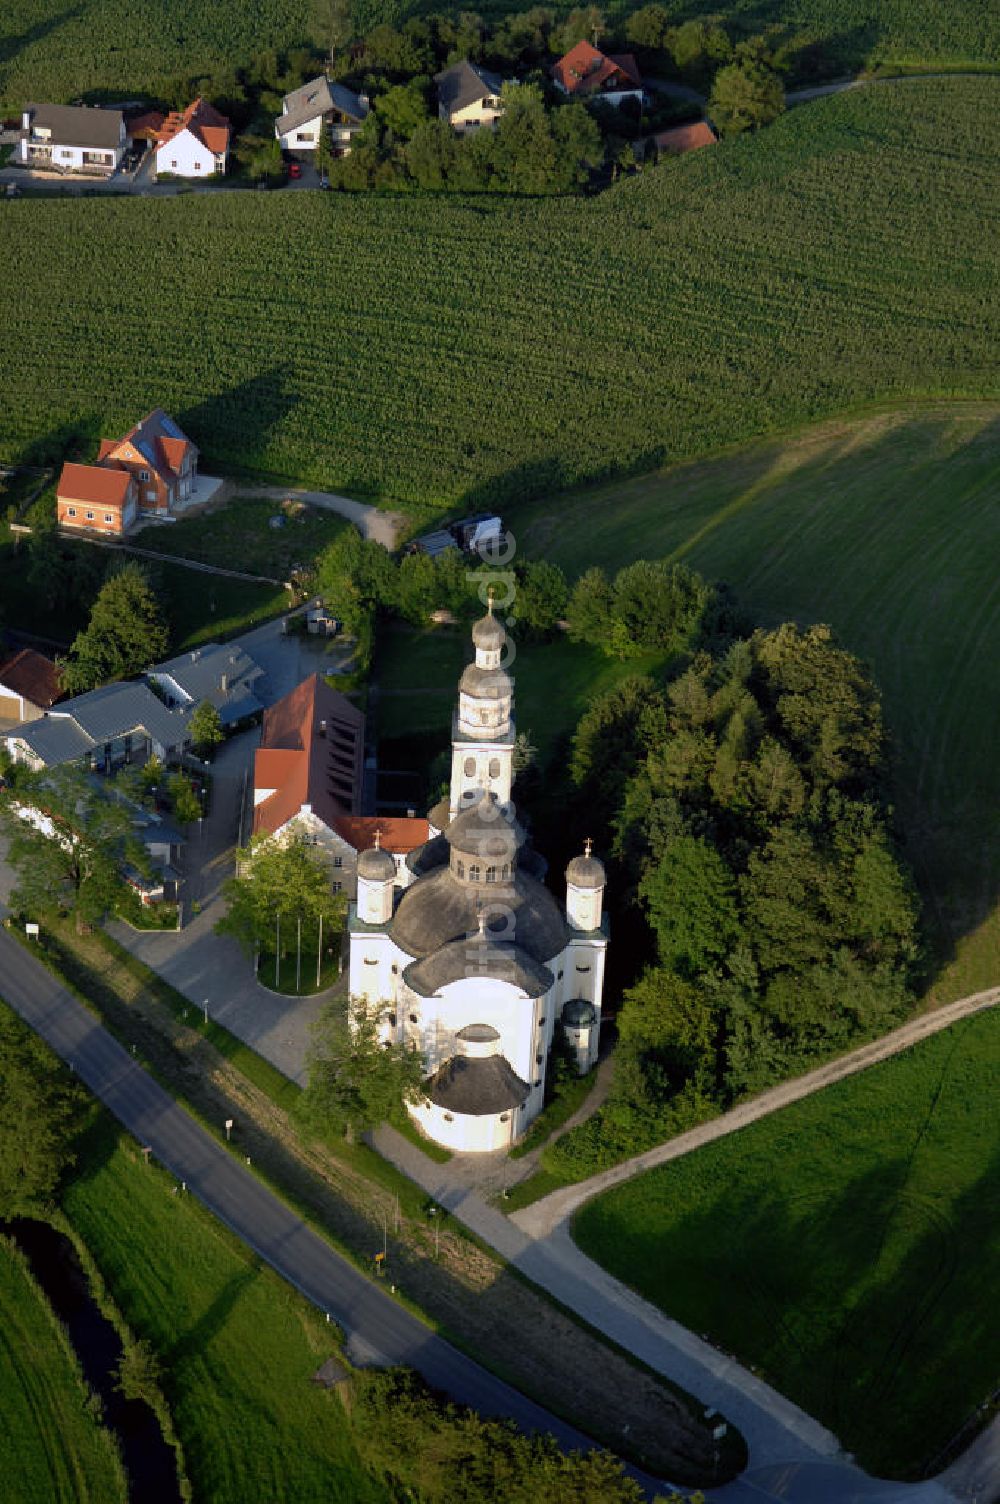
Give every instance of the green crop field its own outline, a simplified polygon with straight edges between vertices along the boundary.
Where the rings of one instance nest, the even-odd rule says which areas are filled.
[[[918,876],[939,961],[950,962],[931,993],[937,1002],[998,982],[1000,970],[1000,856],[992,830],[1000,796],[996,743],[1000,720],[1000,690],[989,666],[1000,659],[1000,596],[995,565],[1000,553],[1000,405],[942,404],[893,411],[814,427],[798,434],[614,486],[596,487],[567,500],[512,509],[509,522],[522,552],[561,564],[572,578],[597,559],[611,569],[640,556],[680,558],[712,579],[725,579],[765,626],[786,619],[831,622],[846,644],[874,666],[894,743],[896,803],[906,853]]]
[[[965,1021],[895,1058],[603,1196],[577,1213],[573,1234],[587,1252],[687,1326],[718,1341],[831,1428],[870,1471],[916,1477],[997,1384],[1000,1176],[995,1087],[1000,1069],[1000,1015],[996,1011]]]
[[[5,1497],[27,1504],[124,1504],[128,1492],[113,1438],[87,1406],[88,1391],[67,1338],[15,1247],[0,1237],[0,1453],[6,1461]]]
[[[550,494],[584,481],[641,470],[876,399],[920,394],[980,396],[997,391],[999,237],[995,186],[1000,168],[1000,79],[916,81],[861,90],[794,110],[767,131],[649,171],[595,198],[558,200],[235,193],[171,198],[14,201],[3,208],[5,270],[19,297],[7,305],[0,357],[0,457],[12,458],[75,422],[84,431],[117,433],[155,402],[174,412],[205,452],[205,467],[263,471],[436,510]]]
[[[154,1166],[145,1166],[135,1144],[102,1113],[83,1146],[78,1170],[64,1195],[64,1208],[90,1250],[121,1312],[137,1335],[151,1342],[163,1363],[164,1387],[198,1501],[280,1499],[341,1501],[345,1504],[377,1504],[390,1496],[363,1470],[355,1453],[347,1418],[336,1394],[312,1386],[311,1375],[332,1350],[331,1330],[317,1313],[189,1197],[173,1193],[174,1179]]]

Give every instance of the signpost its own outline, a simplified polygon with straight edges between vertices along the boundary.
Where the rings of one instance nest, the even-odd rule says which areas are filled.
[[[225,1121],[225,1127],[227,1142],[230,1142],[232,1129],[234,1125],[234,1120],[228,1117]]]
[[[26,922],[25,927],[25,932],[28,937],[36,939],[39,937],[40,928],[38,923],[30,922]]]

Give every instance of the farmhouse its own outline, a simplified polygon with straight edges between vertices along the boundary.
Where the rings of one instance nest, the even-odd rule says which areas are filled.
[[[366,95],[356,93],[320,75],[283,98],[282,113],[275,121],[275,134],[284,151],[314,151],[318,148],[323,130],[328,130],[330,146],[335,156],[344,156],[350,152],[352,140],[367,118],[369,111],[369,101]]]
[[[405,859],[409,852],[427,840],[429,831],[427,819],[366,816],[360,814],[364,765],[364,716],[347,698],[331,689],[317,673],[268,709],[263,720],[261,744],[255,755],[253,835],[269,835],[281,840],[300,835],[329,861],[333,888],[354,897],[358,851],[368,847],[377,836],[400,882],[406,879]]]
[[[124,117],[120,110],[45,104],[29,104],[24,109],[16,160],[23,166],[111,176],[119,166],[127,144]]]
[[[167,516],[180,504],[191,499],[196,484],[198,450],[171,418],[160,409],[154,409],[121,440],[102,439],[96,464],[65,463],[56,487],[58,525],[120,536],[127,532],[141,514]]]
[[[584,100],[600,98],[617,107],[626,100],[635,100],[641,105],[644,95],[641,77],[634,56],[630,54],[606,55],[586,41],[582,39],[552,66],[552,77],[556,87],[569,97]]]
[[[43,714],[62,697],[56,665],[49,659],[31,649],[24,648],[16,651],[0,663],[0,722],[22,722],[34,720]]]
[[[460,135],[484,126],[493,127],[502,112],[501,91],[503,82],[499,76],[473,64],[466,59],[435,75],[438,94],[439,117],[450,125]]]
[[[605,870],[587,846],[567,867],[565,904],[562,908],[541,881],[547,865],[531,848],[510,804],[514,740],[513,682],[502,664],[507,635],[491,610],[472,628],[476,659],[462,673],[452,735],[451,795],[430,810],[429,839],[406,856],[407,880],[400,884],[396,861],[377,839],[357,860],[357,899],[349,906],[350,995],[378,1013],[382,1040],[422,1050],[426,1065],[425,1098],[409,1110],[428,1136],[458,1151],[491,1151],[519,1138],[542,1108],[548,1058],[558,1027],[563,1030],[582,1073],[597,1059],[608,930],[603,911]]]
[[[231,133],[230,121],[199,96],[182,112],[170,112],[155,135],[155,173],[194,178],[226,173]]]

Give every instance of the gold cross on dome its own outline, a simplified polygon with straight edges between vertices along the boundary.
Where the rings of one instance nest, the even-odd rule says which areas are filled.
[[[380,850],[381,836],[380,828],[376,827],[374,834],[374,846],[376,850]]]
[[[585,839],[584,846],[584,855],[589,858],[592,852],[593,843],[592,839],[589,837]]]
[[[495,588],[492,584],[487,587],[487,591],[488,612],[492,615],[495,597]]]

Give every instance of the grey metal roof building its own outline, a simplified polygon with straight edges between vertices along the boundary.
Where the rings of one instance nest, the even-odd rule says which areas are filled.
[[[239,646],[212,643],[176,657],[151,669],[146,676],[184,710],[207,700],[216,708],[224,726],[263,711],[264,707],[254,691],[254,686],[264,677],[264,669]]]
[[[278,137],[284,136],[317,118],[335,112],[361,124],[368,116],[368,104],[361,96],[323,76],[320,76],[305,83],[282,99],[283,113],[275,122],[275,132]]]
[[[92,756],[100,763],[106,748],[127,736],[144,735],[166,755],[181,749],[187,739],[187,719],[184,713],[167,708],[144,682],[127,681],[108,685],[60,704],[35,721],[25,723],[7,737],[7,744],[15,759],[41,766],[50,767]]]
[[[434,81],[438,87],[438,98],[442,113],[449,117],[479,100],[499,97],[503,82],[500,76],[466,60],[464,60],[435,75]]]
[[[33,131],[50,131],[53,142],[61,145],[100,149],[113,149],[120,145],[124,137],[124,117],[120,110],[50,104],[28,104],[24,112]]]

